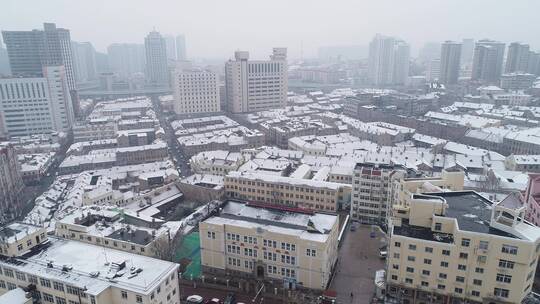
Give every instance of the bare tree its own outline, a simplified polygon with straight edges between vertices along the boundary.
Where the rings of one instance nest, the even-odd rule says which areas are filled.
[[[173,236],[171,236],[170,231],[167,231],[166,235],[161,236],[156,239],[153,244],[152,249],[154,256],[160,259],[170,261],[174,260],[177,249],[181,247],[183,240],[183,232],[182,234],[183,227]]]

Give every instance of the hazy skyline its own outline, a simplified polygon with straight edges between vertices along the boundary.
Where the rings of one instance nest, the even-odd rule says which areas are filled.
[[[42,28],[42,22],[55,22],[57,26],[70,29],[73,41],[90,41],[98,51],[105,52],[108,45],[117,42],[143,43],[145,35],[154,28],[164,35],[185,34],[188,56],[199,58],[230,58],[236,49],[249,50],[254,58],[266,58],[271,52],[272,47],[287,47],[291,58],[299,58],[302,44],[305,58],[316,56],[318,47],[334,45],[367,45],[376,33],[400,37],[411,44],[414,57],[425,42],[435,41],[490,38],[509,43],[515,41],[529,43],[532,50],[540,50],[540,28],[537,24],[537,13],[540,9],[540,1],[534,0],[501,1],[471,0],[440,1],[436,0],[380,1],[366,3],[360,0],[313,1],[299,0],[290,1],[276,0],[269,2],[241,0],[216,1],[210,0],[186,1],[159,0],[153,1],[132,0],[95,1],[41,0],[2,0],[0,15],[0,30],[28,30]]]

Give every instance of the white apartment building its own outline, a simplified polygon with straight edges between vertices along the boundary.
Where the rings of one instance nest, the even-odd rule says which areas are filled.
[[[328,212],[337,212],[342,204],[347,204],[351,191],[351,185],[338,183],[293,177],[289,177],[248,171],[244,172],[232,171],[225,176],[224,183],[226,194],[229,198],[276,205],[280,205],[312,210]]]
[[[385,224],[387,217],[387,205],[388,201],[391,196],[391,190],[393,181],[402,177],[407,174],[406,170],[403,166],[398,166],[382,164],[358,163],[353,170],[352,184],[351,207],[350,212],[351,219],[367,224]]]
[[[531,291],[540,249],[540,228],[524,221],[525,208],[517,198],[512,194],[499,203],[493,203],[472,190],[459,192],[446,192],[410,193],[404,205],[394,205],[393,214],[389,226],[389,241],[386,278],[386,293],[402,303],[520,303]]]
[[[74,113],[64,67],[62,66],[45,66],[43,69],[43,77],[5,78],[0,80],[0,134],[6,134],[9,136],[24,136],[41,133],[62,132],[67,132],[71,127],[74,121]]]
[[[36,302],[43,303],[72,304],[78,303],[95,304],[148,303],[180,304],[178,281],[178,264],[126,252],[75,241],[61,239],[53,237],[47,238],[45,228],[19,223],[0,228],[2,255],[0,259],[0,296],[19,287],[30,293]]]
[[[273,53],[268,61],[257,60],[259,61],[249,60],[249,52],[245,51],[235,51],[235,60],[230,60],[225,63],[226,94],[228,111],[234,113],[255,112],[277,107],[281,107],[285,105],[287,100],[288,80],[287,53],[287,48],[274,48]]]
[[[337,216],[328,214],[308,213],[290,208],[269,208],[254,204],[246,204],[233,201],[228,201],[219,214],[200,223],[200,233],[201,261],[203,272],[216,276],[228,274],[253,291],[257,281],[262,282],[269,291],[274,287],[289,289],[304,288],[323,290],[327,288],[338,254],[339,221]]]
[[[174,110],[176,114],[208,113],[220,111],[220,97],[218,76],[215,72],[192,69],[181,69],[179,68],[175,70],[173,84],[174,88]]]

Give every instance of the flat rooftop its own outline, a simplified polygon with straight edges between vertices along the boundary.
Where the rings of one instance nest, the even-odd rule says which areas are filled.
[[[149,294],[168,274],[177,269],[178,264],[131,253],[94,245],[76,241],[50,237],[47,243],[43,245],[37,250],[32,251],[23,258],[0,258],[0,265],[7,268],[15,268],[19,271],[62,282],[86,290],[86,294],[95,295],[112,286],[142,294]],[[121,264],[125,263],[124,271],[114,270],[114,264]],[[131,274],[131,269],[140,269],[137,275]],[[69,270],[62,270],[65,265]]]
[[[213,224],[223,224],[257,229],[261,228],[268,231],[284,234],[295,235],[303,239],[321,242],[325,242],[333,228],[338,221],[338,217],[335,215],[297,211],[283,207],[266,207],[256,204],[252,204],[235,201],[227,201],[223,207],[221,213],[217,216],[209,218],[205,222]]]

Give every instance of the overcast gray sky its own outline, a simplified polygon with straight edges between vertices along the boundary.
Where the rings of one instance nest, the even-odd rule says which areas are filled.
[[[104,51],[109,44],[115,42],[143,42],[144,36],[154,27],[163,34],[185,34],[188,46],[188,56],[219,58],[230,57],[235,49],[250,50],[253,57],[266,57],[273,46],[287,46],[291,57],[298,57],[302,44],[305,57],[315,56],[319,46],[338,45],[367,45],[375,33],[398,36],[411,43],[414,54],[426,41],[460,40],[468,37],[477,39],[486,37],[506,42],[519,41],[530,43],[533,49],[540,50],[540,0],[311,0],[275,0],[269,1],[251,0],[121,0],[0,0],[0,30],[20,30],[40,28],[43,22],[55,22],[57,26],[70,29],[73,41],[91,41],[98,51]]]

